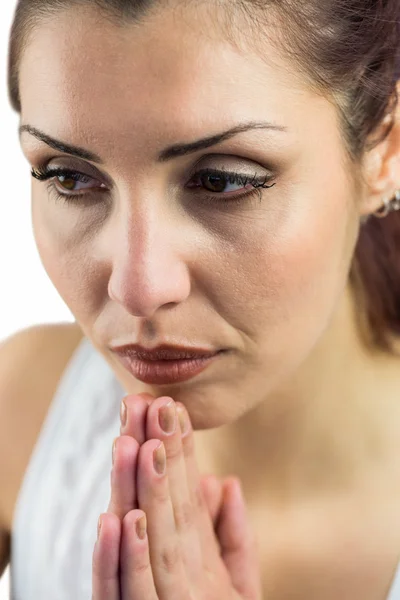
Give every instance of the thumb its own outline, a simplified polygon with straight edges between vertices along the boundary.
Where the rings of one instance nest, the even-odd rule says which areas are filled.
[[[221,556],[228,571],[233,585],[239,594],[246,600],[258,600],[262,598],[261,573],[256,539],[252,531],[247,513],[240,480],[235,477],[228,477],[223,483],[223,502],[217,528],[217,533],[221,549]]]
[[[223,496],[223,482],[214,475],[203,475],[200,480],[203,494],[214,528],[215,529],[217,523],[221,508]]]

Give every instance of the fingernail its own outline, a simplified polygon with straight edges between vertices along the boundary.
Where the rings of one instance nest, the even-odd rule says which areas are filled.
[[[175,403],[172,399],[171,402],[166,405],[162,406],[159,410],[159,424],[164,433],[170,434],[174,432],[176,428],[176,412]]]
[[[98,520],[97,533],[97,539],[99,539],[101,529],[102,525],[102,521],[101,514]]]
[[[112,464],[114,464],[115,459],[115,455],[116,447],[118,438],[117,436],[114,440],[112,450]]]
[[[159,447],[156,448],[153,452],[153,460],[154,468],[157,473],[157,474],[161,475],[165,473],[166,461],[166,457],[164,445],[162,442]]]
[[[120,414],[121,422],[123,428],[126,424],[127,416],[127,408],[125,403],[124,400],[121,403]]]
[[[142,517],[137,520],[135,524],[137,536],[142,540],[146,538],[147,522],[146,515],[143,515]]]
[[[177,409],[180,425],[181,431],[182,436],[186,433],[188,429],[188,425],[187,420],[185,415],[185,411],[182,406],[181,408],[178,404]]]

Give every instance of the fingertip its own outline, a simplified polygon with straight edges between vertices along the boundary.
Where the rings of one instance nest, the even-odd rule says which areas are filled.
[[[142,562],[147,560],[148,547],[147,524],[147,517],[145,512],[140,509],[133,509],[127,513],[122,522],[121,557],[121,566],[128,571],[132,564],[138,561]]]
[[[123,533],[121,543],[120,568],[120,574],[121,594],[123,598],[154,598],[158,597],[155,587],[153,574],[150,559],[150,552],[146,527],[146,513],[140,509],[132,509],[125,517],[123,521]]]
[[[211,475],[206,476],[206,483],[207,489],[217,497],[218,497],[219,503],[222,501],[223,496],[224,492],[223,485],[223,480],[222,480],[212,473]]]
[[[228,495],[230,499],[236,502],[240,502],[243,506],[245,504],[245,500],[241,480],[236,476],[230,476],[224,479],[224,492]]]
[[[93,554],[93,570],[98,582],[105,578],[110,579],[116,576],[118,572],[119,550],[121,534],[121,523],[119,518],[113,513],[101,513],[97,523],[97,537]]]
[[[119,517],[114,513],[110,512],[105,512],[100,515],[100,521],[101,525],[98,537],[98,541],[101,538],[103,542],[112,544],[114,539],[115,540],[120,537],[121,533],[121,521]]]
[[[213,474],[206,475],[203,475],[200,480],[204,498],[214,526],[220,513],[223,494],[223,485],[221,480]]]
[[[145,397],[139,393],[135,395],[129,395],[124,398],[124,402],[127,408],[127,415],[125,424],[120,427],[121,433],[135,438],[140,445],[145,441],[145,430],[146,416],[148,412],[149,404]]]
[[[124,529],[126,529],[133,530],[136,522],[143,517],[146,518],[146,513],[141,509],[131,509],[125,516],[122,522],[122,525]]]
[[[127,551],[138,544],[142,545],[147,542],[147,515],[142,509],[133,509],[127,513],[122,522],[122,528],[123,544],[121,544],[121,549],[123,545]]]
[[[176,405],[181,431],[182,437],[187,438],[191,429],[191,422],[190,417],[186,408],[182,402],[176,401]]]
[[[234,546],[240,543],[238,539],[245,537],[248,532],[248,516],[240,479],[235,476],[230,476],[224,479],[223,486],[223,500],[220,525],[225,524],[224,531],[224,536],[226,547]]]
[[[97,526],[98,538],[102,535],[104,531],[111,532],[111,534],[117,533],[120,529],[120,520],[114,513],[110,512],[104,512],[99,515]]]

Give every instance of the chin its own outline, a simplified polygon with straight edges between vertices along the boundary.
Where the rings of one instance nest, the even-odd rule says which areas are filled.
[[[183,390],[181,389],[174,392],[165,394],[182,403],[188,412],[194,430],[203,430],[219,428],[231,424],[239,419],[252,408],[248,406],[245,406],[239,395],[227,389],[222,389],[221,385],[209,386],[201,389]]]
[[[216,381],[211,379],[201,382],[193,380],[181,384],[169,385],[147,385],[131,377],[125,371],[123,379],[124,388],[129,395],[148,393],[156,399],[162,397],[170,397],[175,401],[182,403],[185,407],[190,417],[193,430],[203,430],[219,428],[237,421],[244,415],[254,408],[254,402],[250,407],[246,401],[248,394],[244,388],[241,393],[234,380],[230,379],[229,383],[225,380]],[[238,380],[243,382],[242,378]]]

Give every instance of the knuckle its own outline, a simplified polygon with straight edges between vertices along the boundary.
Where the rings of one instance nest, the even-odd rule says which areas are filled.
[[[170,574],[174,573],[176,571],[181,560],[181,556],[180,549],[177,545],[173,545],[160,551],[160,558],[159,558],[162,569],[166,572]]]
[[[145,560],[136,560],[138,561],[133,561],[133,563],[131,567],[130,568],[130,572],[132,572],[138,575],[146,573],[149,569],[150,567],[149,563],[144,561]]]
[[[129,576],[133,573],[138,575],[144,573],[150,569],[150,565],[148,561],[143,553],[136,553],[138,554],[128,555],[122,554],[120,558],[120,574],[122,577]]]
[[[203,492],[203,490],[200,483],[195,487],[193,494],[194,504],[194,508],[197,510],[201,511],[205,511],[206,509],[205,500]]]
[[[194,511],[192,506],[190,502],[185,502],[177,506],[174,506],[174,512],[175,524],[178,531],[183,531],[194,524]]]
[[[183,454],[184,452],[185,457],[188,457],[194,454],[194,440],[192,435],[186,435],[182,440]]]
[[[169,462],[178,460],[181,458],[182,454],[182,448],[180,444],[174,444],[168,445],[167,442],[165,445],[166,449],[166,453],[167,459]]]
[[[151,499],[153,504],[161,506],[159,507],[164,509],[164,506],[170,502],[170,498],[169,489],[164,486],[166,485],[158,485],[160,486],[155,485],[152,490],[152,497]]]

